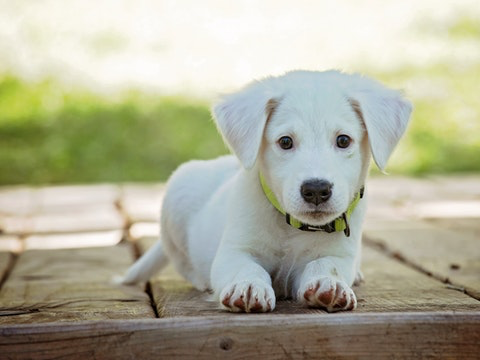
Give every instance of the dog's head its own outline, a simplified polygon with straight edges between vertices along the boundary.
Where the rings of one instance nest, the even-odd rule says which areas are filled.
[[[388,89],[373,80],[357,75],[349,75],[334,71],[322,72],[294,71],[279,77],[271,77],[251,84],[238,92],[224,97],[213,109],[218,126],[226,142],[246,169],[258,168],[285,211],[301,221],[313,225],[322,225],[331,221],[346,211],[355,194],[364,183],[371,152],[378,167],[383,171],[390,155],[406,128],[411,110],[411,105],[399,92]]]

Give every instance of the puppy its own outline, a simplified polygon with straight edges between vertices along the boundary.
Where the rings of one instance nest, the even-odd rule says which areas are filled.
[[[144,281],[171,261],[179,272],[199,290],[212,290],[220,305],[233,312],[268,312],[275,308],[276,298],[293,298],[304,305],[326,309],[330,312],[355,309],[357,302],[351,285],[362,278],[360,267],[362,224],[366,208],[365,182],[372,154],[378,167],[383,170],[390,155],[406,128],[412,107],[399,92],[391,90],[368,78],[333,71],[323,72],[293,71],[279,77],[270,77],[252,83],[238,92],[223,97],[212,110],[220,132],[235,156],[226,156],[207,161],[191,161],[179,167],[169,180],[161,214],[161,239],[136,263],[129,269],[123,280],[126,285]]]

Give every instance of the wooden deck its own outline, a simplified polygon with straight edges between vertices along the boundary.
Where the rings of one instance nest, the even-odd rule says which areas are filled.
[[[280,301],[272,314],[231,314],[222,311],[203,294],[195,290],[170,268],[145,286],[130,287],[114,285],[111,277],[122,273],[155,239],[158,229],[157,217],[163,190],[162,185],[111,185],[34,188],[0,188],[0,359],[45,359],[60,358],[79,359],[202,358],[374,358],[480,358],[480,176],[417,178],[376,177],[369,181],[370,205],[364,235],[363,269],[366,281],[355,289],[358,299],[358,309],[352,312],[329,314],[320,310],[303,308],[289,301]]]

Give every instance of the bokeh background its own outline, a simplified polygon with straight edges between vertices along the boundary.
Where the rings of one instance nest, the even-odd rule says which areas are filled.
[[[316,1],[250,0],[225,1],[219,0],[98,0],[94,2],[79,0],[0,0],[0,184],[37,184],[140,181],[164,181],[178,164],[191,158],[209,158],[227,152],[211,119],[209,108],[217,94],[233,90],[254,79],[295,69],[325,70],[333,68],[372,76],[392,87],[404,90],[415,106],[412,121],[405,138],[395,152],[388,168],[388,172],[412,175],[480,171],[480,5],[478,0],[432,1],[405,0],[401,1],[363,0]]]

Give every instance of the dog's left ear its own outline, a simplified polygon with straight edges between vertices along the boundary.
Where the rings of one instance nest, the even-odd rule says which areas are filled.
[[[224,96],[213,108],[213,112],[217,125],[227,144],[237,157],[245,168],[249,169],[253,167],[256,161],[261,144],[264,130],[266,122],[273,112],[277,104],[270,92],[263,82],[255,82],[236,93]]]
[[[349,101],[355,112],[364,124],[367,130],[371,151],[376,164],[383,171],[392,152],[406,129],[412,109],[412,105],[408,100],[404,98],[400,92],[388,89],[377,83],[365,79],[365,84],[359,88],[350,95]]]

